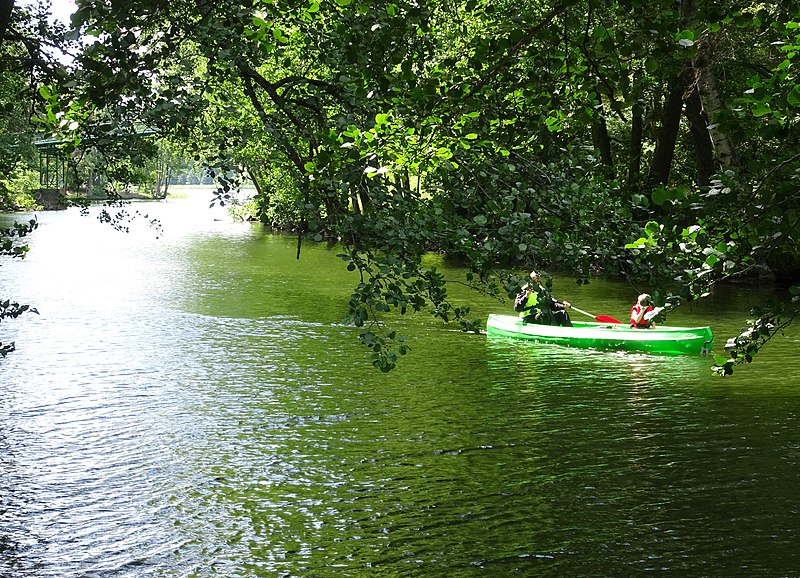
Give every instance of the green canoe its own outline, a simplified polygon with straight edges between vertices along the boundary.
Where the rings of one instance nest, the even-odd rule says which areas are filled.
[[[573,327],[555,326],[525,323],[517,316],[494,314],[490,314],[487,323],[487,334],[498,335],[574,347],[632,351],[663,354],[708,354],[713,344],[713,334],[710,327],[676,327],[662,326],[650,329],[633,329],[624,324],[619,324],[573,321]]]

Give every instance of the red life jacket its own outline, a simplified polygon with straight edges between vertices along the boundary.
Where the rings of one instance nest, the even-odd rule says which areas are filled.
[[[645,308],[637,303],[631,308],[630,317],[631,328],[649,328],[651,325],[651,321],[645,319],[645,314],[653,310],[653,306],[648,306]]]

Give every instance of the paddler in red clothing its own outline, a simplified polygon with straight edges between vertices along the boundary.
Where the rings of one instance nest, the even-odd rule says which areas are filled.
[[[630,322],[632,328],[640,328],[645,329],[655,327],[655,324],[652,320],[652,315],[646,315],[653,311],[651,295],[644,293],[638,296],[636,304],[633,305],[630,312]]]

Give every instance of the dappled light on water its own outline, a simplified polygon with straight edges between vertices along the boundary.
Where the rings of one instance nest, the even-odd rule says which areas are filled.
[[[793,538],[798,529],[792,492],[798,483],[797,367],[792,336],[735,380],[714,378],[710,358],[660,356],[573,349],[463,333],[419,315],[398,321],[413,349],[388,376],[375,371],[353,328],[341,324],[353,280],[332,251],[309,243],[298,262],[294,237],[267,234],[258,225],[221,221],[174,200],[147,206],[148,214],[162,217],[165,236],[157,240],[142,230],[122,235],[70,212],[40,215],[42,226],[32,237],[30,259],[0,268],[0,279],[6,292],[37,307],[41,314],[2,325],[19,350],[4,360],[0,380],[0,574],[18,577],[311,575],[622,575],[655,569],[682,574],[790,574],[800,565]],[[626,287],[573,288],[563,281],[565,296],[615,314],[626,306]],[[736,325],[742,313],[725,305],[709,311],[716,334]],[[493,301],[470,301],[478,315],[504,311]]]

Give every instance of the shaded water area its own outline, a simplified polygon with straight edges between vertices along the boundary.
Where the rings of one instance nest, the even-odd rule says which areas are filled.
[[[709,357],[667,357],[574,350],[461,333],[426,316],[402,319],[399,328],[411,338],[412,353],[388,376],[375,371],[353,328],[340,324],[354,280],[329,248],[307,244],[296,261],[295,238],[267,233],[259,225],[228,222],[201,196],[134,206],[162,219],[164,237],[135,224],[127,235],[72,211],[41,214],[28,259],[0,267],[2,295],[36,306],[41,313],[1,323],[0,341],[16,341],[18,350],[0,362],[0,577],[352,576],[621,576],[650,571],[709,576],[800,575],[798,499],[800,450],[798,333],[794,330],[730,380],[712,376]],[[758,289],[727,286],[702,306],[673,314],[670,324],[712,324],[719,348],[727,336],[737,334]],[[588,311],[622,317],[640,288],[600,281],[583,288],[559,277],[555,294]],[[471,304],[477,317],[511,308],[455,288],[458,304]]]

